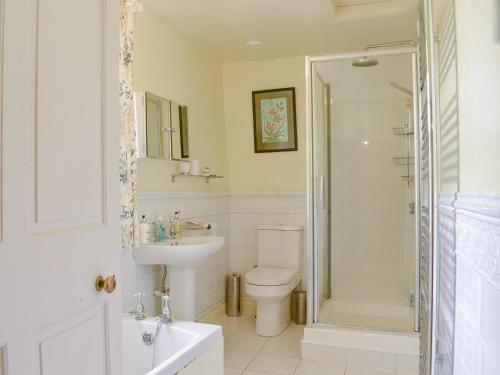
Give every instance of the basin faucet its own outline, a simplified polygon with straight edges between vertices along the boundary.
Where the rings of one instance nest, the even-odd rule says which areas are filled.
[[[170,305],[170,297],[168,294],[168,289],[166,293],[162,293],[161,298],[161,313],[156,319],[159,324],[164,325],[171,323],[173,321],[172,316]]]
[[[146,295],[143,293],[138,293],[133,296],[137,298],[137,300],[138,300],[136,308],[134,311],[129,312],[129,315],[133,317],[134,319],[139,320],[144,320],[146,316],[145,315],[145,310],[144,306],[142,302],[142,298]]]

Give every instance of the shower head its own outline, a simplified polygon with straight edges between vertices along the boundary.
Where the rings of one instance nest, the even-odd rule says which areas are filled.
[[[404,41],[399,41],[384,43],[370,45],[366,47],[364,51],[368,51],[372,49],[382,48],[387,47],[392,47],[404,45],[409,45],[415,48],[416,44],[413,40],[402,40]],[[378,60],[374,58],[368,58],[367,56],[363,56],[363,57],[356,59],[352,61],[352,67],[369,67],[378,65]]]
[[[378,65],[378,60],[373,58],[368,58],[367,56],[363,56],[363,57],[356,59],[352,61],[352,66],[355,67],[370,67]]]

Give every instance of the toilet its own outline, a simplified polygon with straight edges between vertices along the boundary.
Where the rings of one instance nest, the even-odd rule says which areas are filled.
[[[289,225],[261,225],[257,227],[258,233],[258,266],[245,274],[245,288],[246,294],[254,298],[257,304],[256,333],[261,336],[275,336],[283,332],[290,322],[290,297],[292,292],[297,286],[301,279],[302,260],[303,228],[299,226]]]

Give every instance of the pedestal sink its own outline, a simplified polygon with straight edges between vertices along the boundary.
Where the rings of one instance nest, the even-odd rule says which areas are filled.
[[[195,267],[204,261],[206,257],[221,249],[224,244],[224,238],[217,236],[201,236],[197,237],[186,237],[182,239],[143,245],[133,249],[133,257],[138,264],[149,265],[166,265],[168,270],[168,274],[171,299],[171,306],[174,319],[192,321],[196,320],[195,299],[196,295],[195,286]]]

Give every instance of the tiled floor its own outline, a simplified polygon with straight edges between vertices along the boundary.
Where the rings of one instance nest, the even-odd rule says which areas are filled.
[[[337,365],[317,363],[300,359],[301,353],[300,341],[302,337],[304,327],[292,324],[279,336],[268,338],[255,335],[255,318],[247,316],[243,316],[236,318],[230,318],[224,315],[207,323],[222,325],[225,342],[225,375],[360,375],[414,375],[410,373],[379,371],[366,368],[352,368],[341,364]]]

